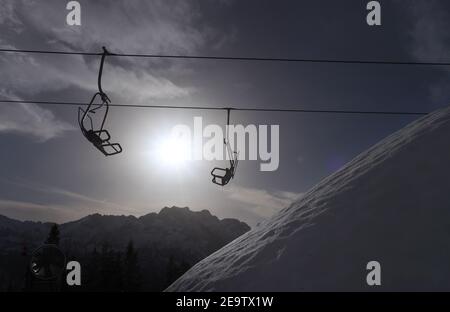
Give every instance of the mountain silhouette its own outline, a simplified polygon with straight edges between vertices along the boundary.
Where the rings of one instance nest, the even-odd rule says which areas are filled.
[[[118,216],[93,214],[76,221],[66,223],[59,225],[60,239],[59,246],[69,260],[78,260],[81,265],[85,264],[89,268],[96,257],[125,257],[125,251],[131,242],[138,255],[140,271],[143,279],[141,290],[157,291],[162,290],[192,265],[204,258],[250,229],[248,225],[235,219],[219,219],[206,210],[200,211],[193,211],[188,208],[165,207],[158,213],[150,213],[141,217],[127,216]],[[20,287],[22,271],[31,252],[45,241],[53,224],[40,222],[18,221],[0,215],[0,250],[1,254],[0,267],[0,287],[6,288],[13,280],[16,290]],[[86,290],[104,290],[101,284],[89,277],[91,285],[86,286]],[[118,282],[117,287],[109,290],[121,290]],[[92,268],[93,275],[98,269]],[[14,272],[12,276],[7,272]]]

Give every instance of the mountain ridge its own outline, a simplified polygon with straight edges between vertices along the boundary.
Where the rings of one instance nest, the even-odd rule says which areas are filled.
[[[96,213],[77,220],[59,224],[59,228],[61,235],[61,246],[66,247],[75,243],[82,245],[86,248],[90,248],[109,242],[113,248],[123,248],[131,239],[138,246],[158,240],[176,244],[183,239],[183,235],[191,239],[202,237],[201,242],[206,242],[209,250],[218,243],[231,240],[251,229],[247,224],[236,219],[225,218],[221,219],[211,214],[208,210],[196,211],[191,210],[187,207],[172,207],[163,207],[158,213],[152,212],[139,217],[128,215],[103,215]],[[35,221],[21,221],[0,215],[0,233],[4,235],[0,236],[0,251],[4,252],[21,248],[21,244],[34,248],[43,243],[50,228],[55,223]],[[204,233],[208,233],[209,237],[203,237]],[[18,245],[18,239],[23,243]],[[191,246],[195,249],[199,246]],[[191,245],[186,242],[187,246]]]
[[[119,291],[123,290],[120,278],[120,268],[112,269],[111,265],[119,263],[123,260],[124,254],[131,242],[137,253],[141,279],[140,290],[161,291],[187,269],[200,260],[251,229],[248,225],[236,219],[219,219],[206,210],[193,211],[186,207],[175,207],[165,207],[158,213],[149,213],[141,217],[93,214],[80,219],[59,225],[59,247],[66,255],[67,259],[79,261],[84,270],[87,281],[84,290],[94,290],[99,291],[106,287],[111,290]],[[0,289],[14,285],[20,291],[24,272],[30,253],[45,242],[53,223],[47,223],[27,221],[20,221],[0,216]],[[104,275],[108,270],[119,270],[113,277]],[[112,278],[116,281],[112,284],[107,281]],[[96,267],[103,264],[103,269]]]

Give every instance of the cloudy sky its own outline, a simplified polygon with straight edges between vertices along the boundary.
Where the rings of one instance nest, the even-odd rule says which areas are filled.
[[[241,161],[235,180],[223,188],[211,184],[209,172],[218,162],[192,161],[178,168],[164,165],[154,155],[155,146],[168,135],[172,126],[182,123],[192,125],[194,116],[202,116],[205,123],[223,124],[226,115],[220,111],[185,111],[112,108],[107,125],[115,141],[120,142],[125,150],[122,154],[106,158],[88,143],[77,128],[77,108],[16,104],[0,104],[0,214],[19,219],[64,222],[94,213],[143,215],[166,206],[188,206],[194,210],[208,209],[220,217],[235,217],[254,225],[288,204],[326,176],[379,140],[413,120],[412,116],[349,116],[243,112],[233,112],[232,123],[280,125],[280,166],[276,172],[259,172],[259,161]],[[366,1],[268,1],[264,0],[142,1],[81,0],[82,26],[66,26],[66,0],[0,0],[0,47],[5,48],[100,52],[103,45],[113,52],[134,53],[392,60],[450,61],[449,2],[445,1],[382,1],[382,26],[374,28],[366,25]],[[103,88],[113,102],[136,104],[331,109],[430,111],[447,106],[449,71],[441,67],[409,66],[239,62],[228,61],[119,58],[109,57],[105,66]],[[88,102],[95,91],[99,58],[90,56],[19,54],[0,53],[0,99],[10,99]]]

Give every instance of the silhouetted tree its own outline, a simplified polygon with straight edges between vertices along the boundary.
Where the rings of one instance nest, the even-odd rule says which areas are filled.
[[[140,270],[138,262],[138,254],[134,247],[133,242],[130,240],[127,246],[124,258],[124,291],[138,291],[141,285],[140,274]]]
[[[59,245],[59,239],[60,241],[59,235],[59,231],[58,226],[59,225],[55,224],[51,227],[47,240],[44,242],[47,244],[52,244]]]
[[[92,252],[87,258],[85,262],[86,264],[85,276],[86,276],[84,285],[88,291],[94,291],[99,289],[100,273],[100,255],[95,246]]]
[[[14,290],[14,285],[12,279],[10,279],[8,285],[7,292],[13,292]]]
[[[171,254],[167,265],[166,276],[166,286],[170,285],[171,284],[183,274],[191,267],[187,262],[181,259],[178,261],[176,261],[174,255]]]
[[[113,250],[108,243],[103,244],[99,260],[100,260],[99,267],[100,278],[98,286],[100,291],[116,291],[121,290],[123,286],[122,273],[122,257],[121,253]]]

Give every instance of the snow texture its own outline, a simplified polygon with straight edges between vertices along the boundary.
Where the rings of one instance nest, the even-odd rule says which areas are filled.
[[[166,291],[450,291],[450,107],[428,115],[414,122],[383,140],[357,157],[314,187],[299,200],[282,210],[271,218],[198,263],[169,287]],[[366,268],[367,262],[377,260],[381,265],[381,286],[367,286],[366,277],[369,272]]]

